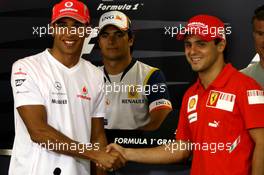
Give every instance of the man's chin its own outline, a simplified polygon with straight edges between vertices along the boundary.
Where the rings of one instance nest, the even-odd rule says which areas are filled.
[[[192,66],[192,70],[195,72],[200,72],[201,70],[201,68],[197,66]]]
[[[104,58],[107,60],[114,61],[122,59],[121,58],[117,56],[105,56]]]

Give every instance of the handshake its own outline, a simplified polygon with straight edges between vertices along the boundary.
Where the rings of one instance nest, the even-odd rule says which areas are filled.
[[[104,150],[97,152],[96,158],[93,162],[97,165],[96,166],[101,168],[104,170],[109,171],[111,172],[124,166],[128,160],[126,155],[125,154],[125,148],[122,147],[116,144],[112,143],[113,144],[109,144]]]

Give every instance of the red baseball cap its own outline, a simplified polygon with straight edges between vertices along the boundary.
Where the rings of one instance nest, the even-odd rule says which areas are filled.
[[[226,39],[225,34],[225,27],[223,22],[218,18],[217,17],[203,14],[202,14],[194,16],[190,19],[189,20],[186,26],[180,29],[180,31],[177,35],[176,37],[178,40],[182,40],[185,39],[186,35],[198,35],[202,39],[206,41],[210,41],[215,39],[218,38],[222,40],[224,40]]]
[[[86,5],[83,3],[77,0],[62,0],[61,2],[54,5],[52,12],[52,18],[51,23],[53,23],[59,19],[63,18],[64,17],[69,17],[74,19],[82,23],[88,23],[90,22],[90,18],[89,11]]]

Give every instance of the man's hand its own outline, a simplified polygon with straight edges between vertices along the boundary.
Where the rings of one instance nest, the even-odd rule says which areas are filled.
[[[118,152],[114,150],[108,152],[104,150],[96,152],[96,157],[94,161],[96,164],[96,166],[100,167],[105,170],[110,171],[112,171],[120,168],[124,166],[126,162],[126,159]]]
[[[109,153],[113,152],[117,152],[122,155],[122,156],[127,162],[128,159],[125,153],[125,148],[117,144],[113,143],[109,144],[106,148],[106,152],[110,152]]]
[[[139,163],[152,164],[165,164],[177,162],[181,161],[189,157],[190,153],[191,153],[190,150],[179,150],[181,149],[175,150],[172,154],[171,152],[166,150],[166,145],[163,145],[151,148],[125,148],[117,144],[111,144],[106,147],[107,152],[111,152],[114,150],[118,152],[124,157],[126,161],[130,161]],[[187,144],[190,142],[185,142],[183,143]]]

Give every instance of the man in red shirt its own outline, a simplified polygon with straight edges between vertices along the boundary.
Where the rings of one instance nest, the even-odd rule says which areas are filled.
[[[205,15],[198,15],[191,18],[188,23],[177,36],[177,39],[184,40],[185,54],[189,63],[194,71],[198,73],[198,81],[188,89],[184,96],[181,108],[180,118],[176,135],[176,142],[158,147],[154,148],[140,149],[126,149],[114,144],[108,145],[108,152],[112,149],[118,150],[127,160],[144,163],[157,163],[161,164],[178,162],[188,158],[192,152],[193,156],[191,171],[191,175],[264,175],[264,94],[262,88],[252,79],[240,73],[230,64],[226,64],[224,60],[224,52],[226,45],[226,33],[229,33],[221,20],[213,16]]]

